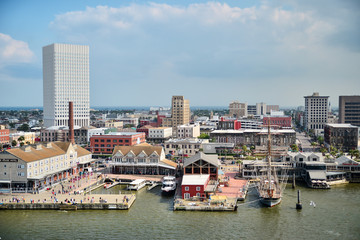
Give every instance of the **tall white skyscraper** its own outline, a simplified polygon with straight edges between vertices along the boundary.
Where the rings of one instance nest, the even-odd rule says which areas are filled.
[[[69,110],[69,101],[72,101],[74,105],[74,125],[81,126],[89,126],[89,111],[90,107],[89,90],[89,46],[66,44],[60,44],[56,43],[43,47],[43,91],[44,123],[44,127],[57,126],[68,126]]]
[[[329,96],[319,96],[319,92],[316,92],[312,94],[314,95],[308,96],[304,96],[305,100],[305,110],[304,125],[307,131],[308,130],[314,130],[315,135],[318,135],[323,134],[324,126],[328,121],[328,114],[329,110],[328,105],[328,100]]]

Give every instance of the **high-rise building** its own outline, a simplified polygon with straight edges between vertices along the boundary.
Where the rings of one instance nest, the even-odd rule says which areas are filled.
[[[184,99],[184,96],[173,96],[172,99],[171,111],[172,115],[171,118],[164,118],[163,121],[162,125],[165,127],[172,127],[173,129],[173,135],[177,135],[177,126],[187,124],[190,122],[190,113],[189,100]]]
[[[60,44],[56,43],[43,47],[43,96],[44,118],[44,123],[45,127],[56,126],[68,126],[69,112],[69,102],[72,101],[74,106],[74,125],[79,126],[89,126],[89,111],[90,107],[89,90],[89,46],[66,44]]]
[[[360,127],[360,96],[358,95],[356,96],[339,96],[339,123],[347,123]]]
[[[247,107],[248,109],[247,103],[241,103],[238,101],[234,101],[229,104],[229,114],[231,117],[235,117],[237,118],[241,117],[245,117],[249,114],[248,113]]]
[[[247,107],[247,111],[248,115],[253,115],[253,116],[257,114],[257,113],[256,109],[257,111],[256,105],[248,105]]]
[[[324,126],[328,121],[328,110],[329,112],[328,104],[328,100],[329,96],[319,96],[319,92],[316,92],[312,94],[314,95],[308,96],[304,96],[305,100],[305,110],[304,125],[306,130],[314,130],[315,135],[317,135],[322,134],[324,130]]]
[[[260,102],[262,103],[256,103],[256,115],[266,115],[267,107],[266,108],[266,103]]]

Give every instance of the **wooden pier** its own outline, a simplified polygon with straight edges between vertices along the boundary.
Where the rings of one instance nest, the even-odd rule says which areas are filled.
[[[69,196],[67,195],[58,195],[58,202],[42,202],[34,199],[35,195],[30,195],[18,202],[6,202],[0,203],[0,210],[128,210],[132,206],[136,199],[136,194],[104,194],[74,195]],[[73,204],[65,201],[72,199]]]

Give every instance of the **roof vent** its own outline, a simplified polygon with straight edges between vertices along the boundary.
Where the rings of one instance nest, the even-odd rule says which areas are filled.
[[[52,146],[50,142],[48,143],[46,143],[46,148],[51,148]]]
[[[26,146],[24,149],[25,152],[30,152],[31,151],[31,147],[30,146]]]
[[[41,144],[37,144],[36,146],[36,150],[41,150],[42,149],[42,145]]]

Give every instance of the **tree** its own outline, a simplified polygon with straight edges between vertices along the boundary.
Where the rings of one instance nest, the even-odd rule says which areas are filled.
[[[11,142],[11,144],[13,147],[17,146],[17,142],[18,141],[14,140]]]
[[[25,140],[24,136],[20,136],[18,139],[19,142],[23,142]]]
[[[293,144],[292,146],[291,144],[291,148],[293,152],[299,152],[299,148],[298,148],[297,144]]]
[[[320,149],[320,151],[323,155],[324,157],[327,152],[328,152],[326,148],[325,149],[324,147]]]
[[[241,160],[237,160],[236,163],[238,164],[239,168],[239,175],[241,170],[240,167],[242,163],[242,161]]]
[[[30,131],[30,128],[28,124],[25,123],[23,124],[16,130],[21,131],[26,131],[24,132]]]
[[[21,148],[24,144],[24,142],[20,142],[20,143]]]
[[[317,140],[320,145],[324,143],[324,138],[322,136],[318,136]]]
[[[201,133],[199,137],[197,138],[202,139],[210,139],[210,136],[209,135],[205,133]]]

